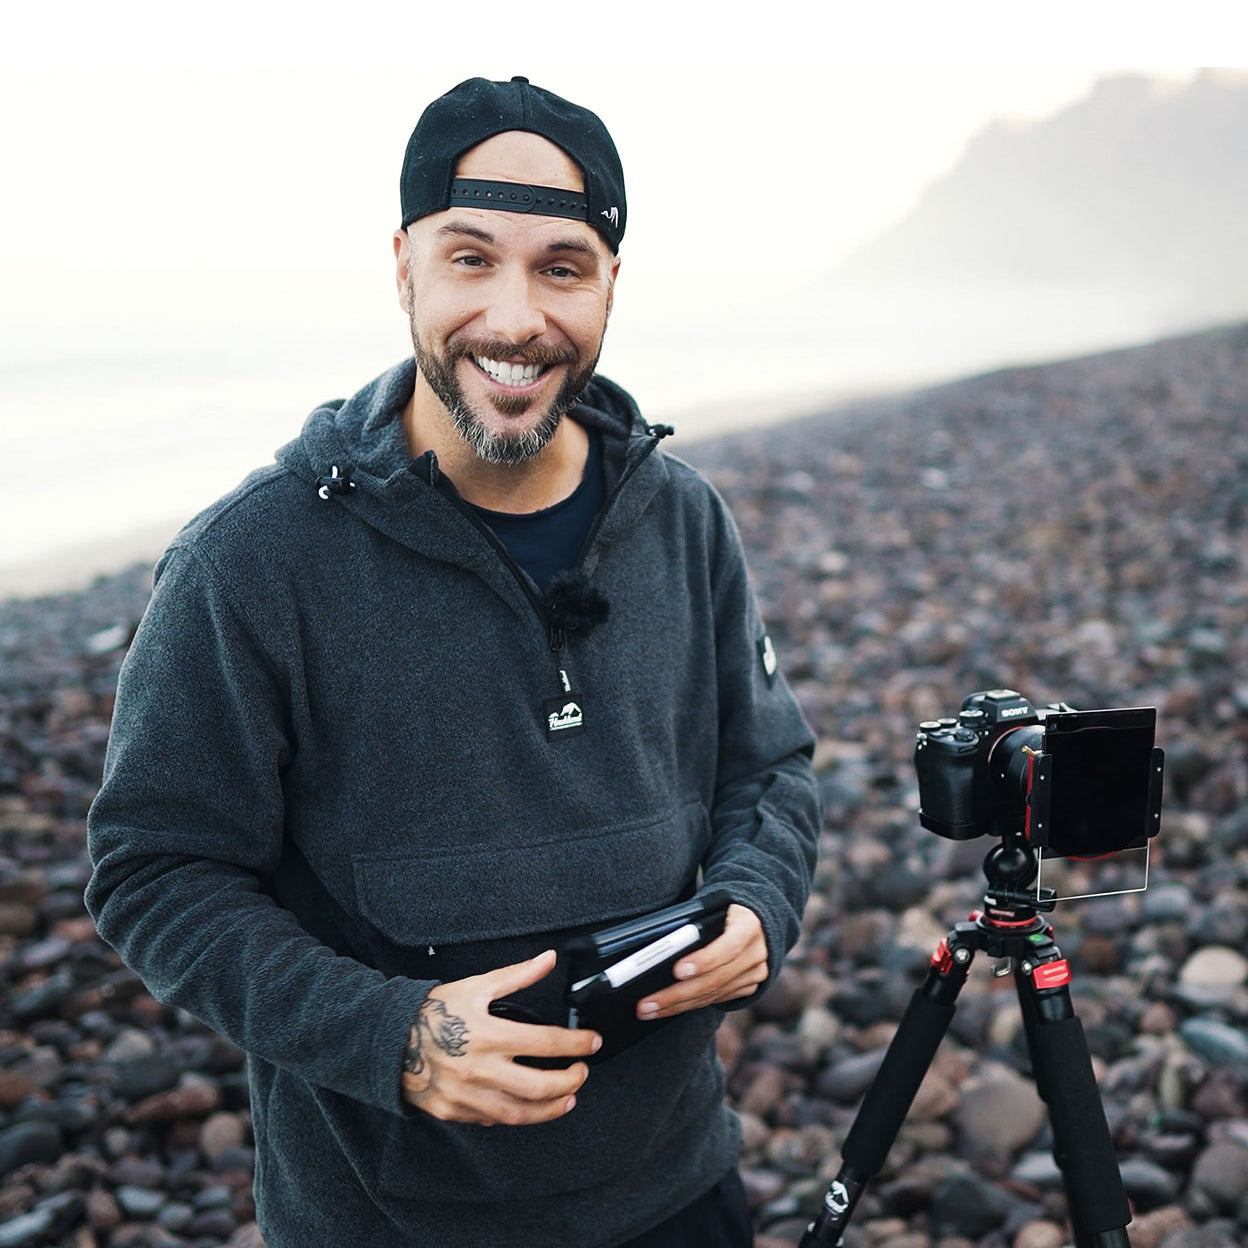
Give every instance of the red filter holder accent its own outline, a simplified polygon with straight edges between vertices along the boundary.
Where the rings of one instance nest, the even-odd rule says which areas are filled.
[[[932,966],[945,973],[953,963],[953,957],[946,940],[942,939],[930,959]]]

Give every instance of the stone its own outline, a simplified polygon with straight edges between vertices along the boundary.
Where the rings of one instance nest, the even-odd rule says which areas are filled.
[[[23,1166],[35,1163],[51,1164],[59,1158],[63,1145],[63,1137],[61,1129],[53,1123],[30,1121],[15,1124],[0,1131],[0,1176],[6,1175]]]
[[[742,1109],[766,1119],[776,1111],[787,1089],[787,1078],[784,1071],[774,1066],[761,1066],[752,1079],[740,1102]]]
[[[25,936],[35,932],[37,924],[37,914],[33,905],[16,901],[0,901],[0,936]]]
[[[62,1235],[81,1219],[83,1210],[83,1199],[78,1193],[61,1193],[42,1201],[29,1213],[0,1224],[0,1248],[23,1248],[46,1242],[46,1238]]]
[[[1179,881],[1163,881],[1151,885],[1142,895],[1139,902],[1139,917],[1141,924],[1150,925],[1171,921],[1184,921],[1192,914],[1194,901],[1191,890],[1187,885]]]
[[[1244,983],[1248,978],[1248,959],[1237,951],[1223,946],[1209,945],[1197,950],[1184,963],[1179,972],[1179,981],[1185,985],[1203,988],[1231,988]]]
[[[885,1055],[885,1049],[878,1049],[871,1052],[843,1059],[820,1074],[816,1082],[816,1093],[822,1097],[844,1104],[853,1104],[863,1096],[877,1074]]]
[[[920,1122],[937,1120],[945,1117],[956,1109],[960,1100],[960,1093],[952,1083],[935,1069],[929,1069],[925,1074],[910,1108],[908,1119]]]
[[[154,1218],[167,1200],[165,1193],[159,1190],[127,1185],[123,1185],[116,1190],[115,1195],[117,1202],[126,1215],[133,1218],[146,1219]]]
[[[102,1188],[94,1188],[88,1194],[86,1201],[86,1214],[89,1225],[95,1230],[110,1231],[120,1225],[123,1215],[115,1196],[110,1192]]]
[[[16,969],[22,972],[30,972],[49,968],[64,960],[73,948],[72,942],[62,936],[50,936],[43,940],[27,946],[16,960]]]
[[[36,1045],[12,1068],[13,1072],[31,1083],[38,1089],[47,1089],[58,1081],[64,1068],[64,1063],[57,1049],[49,1045]]]
[[[798,971],[790,965],[785,965],[779,974],[764,994],[752,1007],[756,1017],[766,1020],[783,1022],[798,1016],[806,1004],[806,989],[804,981]]]
[[[813,1048],[816,1053],[822,1054],[830,1051],[839,1041],[841,1034],[841,1023],[832,1012],[821,1006],[808,1006],[802,1013],[798,1026],[798,1035]]]
[[[1188,1049],[1215,1064],[1248,1062],[1248,1038],[1242,1030],[1210,1017],[1196,1017],[1184,1021],[1178,1028],[1178,1033]]]
[[[11,997],[10,1008],[14,1017],[21,1022],[26,1023],[56,1015],[73,994],[75,986],[73,975],[67,971],[59,971],[15,993]]]
[[[132,1124],[167,1123],[183,1118],[204,1116],[217,1109],[221,1101],[220,1089],[213,1084],[201,1080],[192,1082],[188,1081],[173,1089],[145,1099],[127,1111],[126,1120]]]
[[[1210,1120],[1248,1118],[1248,1101],[1243,1073],[1228,1068],[1215,1068],[1190,1099],[1190,1107],[1203,1117]]]
[[[1011,1156],[1031,1142],[1047,1120],[1047,1113],[1034,1085],[1005,1067],[996,1066],[981,1069],[980,1075],[962,1088],[960,1101],[952,1117],[963,1154],[971,1158]]]
[[[124,1100],[134,1102],[148,1099],[175,1087],[182,1073],[180,1064],[170,1056],[152,1054],[114,1061],[111,1065],[117,1095]]]
[[[194,1208],[189,1204],[179,1201],[175,1201],[164,1204],[157,1215],[156,1220],[162,1228],[175,1234],[185,1232],[191,1225],[195,1219],[196,1215]]]
[[[934,1192],[929,1214],[931,1226],[937,1236],[962,1235],[975,1239],[999,1227],[1005,1221],[1010,1205],[1008,1197],[996,1186],[972,1173],[966,1173],[946,1179]]]
[[[200,1236],[220,1241],[227,1239],[237,1227],[237,1220],[229,1208],[217,1208],[204,1211],[196,1215],[186,1229],[186,1233],[192,1236]]]
[[[1012,1248],[1061,1248],[1066,1242],[1066,1235],[1063,1228],[1046,1221],[1029,1221],[1019,1228],[1013,1239]]]
[[[150,1035],[134,1027],[123,1027],[108,1046],[103,1055],[104,1060],[121,1066],[131,1063],[136,1063],[152,1057],[156,1051],[155,1041]]]
[[[246,1137],[247,1127],[241,1115],[227,1112],[217,1112],[212,1114],[204,1121],[199,1133],[199,1149],[209,1161],[214,1161],[225,1152],[244,1143]]]
[[[744,1108],[737,1108],[742,1137],[742,1153],[748,1156],[764,1148],[770,1135],[770,1130],[765,1121],[758,1115]]]
[[[1060,1189],[1063,1182],[1061,1172],[1051,1152],[1027,1152],[1012,1169],[1010,1177],[1017,1182],[1044,1189]]]
[[[928,1235],[922,1232],[905,1232],[898,1234],[888,1235],[877,1240],[878,1248],[931,1248],[932,1240]]]
[[[35,1084],[26,1076],[12,1069],[0,1071],[0,1110],[14,1108],[36,1091]]]
[[[1173,1009],[1164,1002],[1150,1002],[1146,1006],[1137,1023],[1138,1031],[1146,1034],[1165,1035],[1174,1031],[1177,1025],[1177,1020]]]
[[[151,1158],[123,1157],[109,1167],[106,1177],[111,1184],[118,1187],[124,1186],[155,1189],[163,1187],[166,1181],[166,1169],[160,1162]]]
[[[741,1175],[748,1202],[752,1209],[757,1209],[780,1196],[785,1191],[786,1183],[784,1177],[776,1171],[746,1167],[742,1167]]]
[[[0,1227],[0,1248],[30,1248],[45,1243],[51,1232],[55,1220],[52,1212],[46,1209],[38,1209],[5,1221]]]
[[[1169,1171],[1156,1163],[1143,1158],[1129,1158],[1119,1163],[1123,1185],[1134,1207],[1144,1211],[1171,1203],[1179,1193],[1179,1182]]]
[[[1248,1193],[1248,1147],[1234,1141],[1224,1141],[1211,1144],[1197,1157],[1192,1170],[1192,1184],[1207,1195],[1222,1212],[1233,1213]]]
[[[1158,1248],[1175,1234],[1191,1227],[1191,1221],[1185,1210],[1175,1204],[1149,1212],[1136,1214],[1129,1230],[1132,1248]]]

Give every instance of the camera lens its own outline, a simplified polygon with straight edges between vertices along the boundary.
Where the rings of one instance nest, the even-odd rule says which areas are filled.
[[[1032,757],[1043,749],[1044,729],[1040,724],[1019,726],[1006,733],[995,742],[989,757],[989,773],[992,779],[1000,809],[1016,813],[1016,817],[1021,818],[1024,807],[1018,800],[1020,796],[1025,798],[1030,788],[1030,770]]]

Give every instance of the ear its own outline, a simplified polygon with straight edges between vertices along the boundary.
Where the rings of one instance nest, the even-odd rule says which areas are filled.
[[[401,308],[410,315],[410,261],[411,257],[409,237],[405,229],[397,229],[393,236],[393,245],[396,263],[396,284]]]
[[[606,309],[606,314],[609,319],[613,305],[614,293],[614,287],[619,270],[621,261],[620,257],[617,255],[614,259],[610,269],[608,291]]]

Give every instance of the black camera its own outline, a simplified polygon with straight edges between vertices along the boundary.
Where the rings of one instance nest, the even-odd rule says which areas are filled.
[[[1021,834],[1030,845],[1056,857],[1093,858],[1140,846],[1159,831],[1164,753],[1154,746],[1156,708],[1077,711],[1062,702],[1037,708],[1014,690],[996,689],[968,695],[958,715],[919,724],[915,756],[920,802],[920,822],[925,828],[954,841],[989,835]]]

